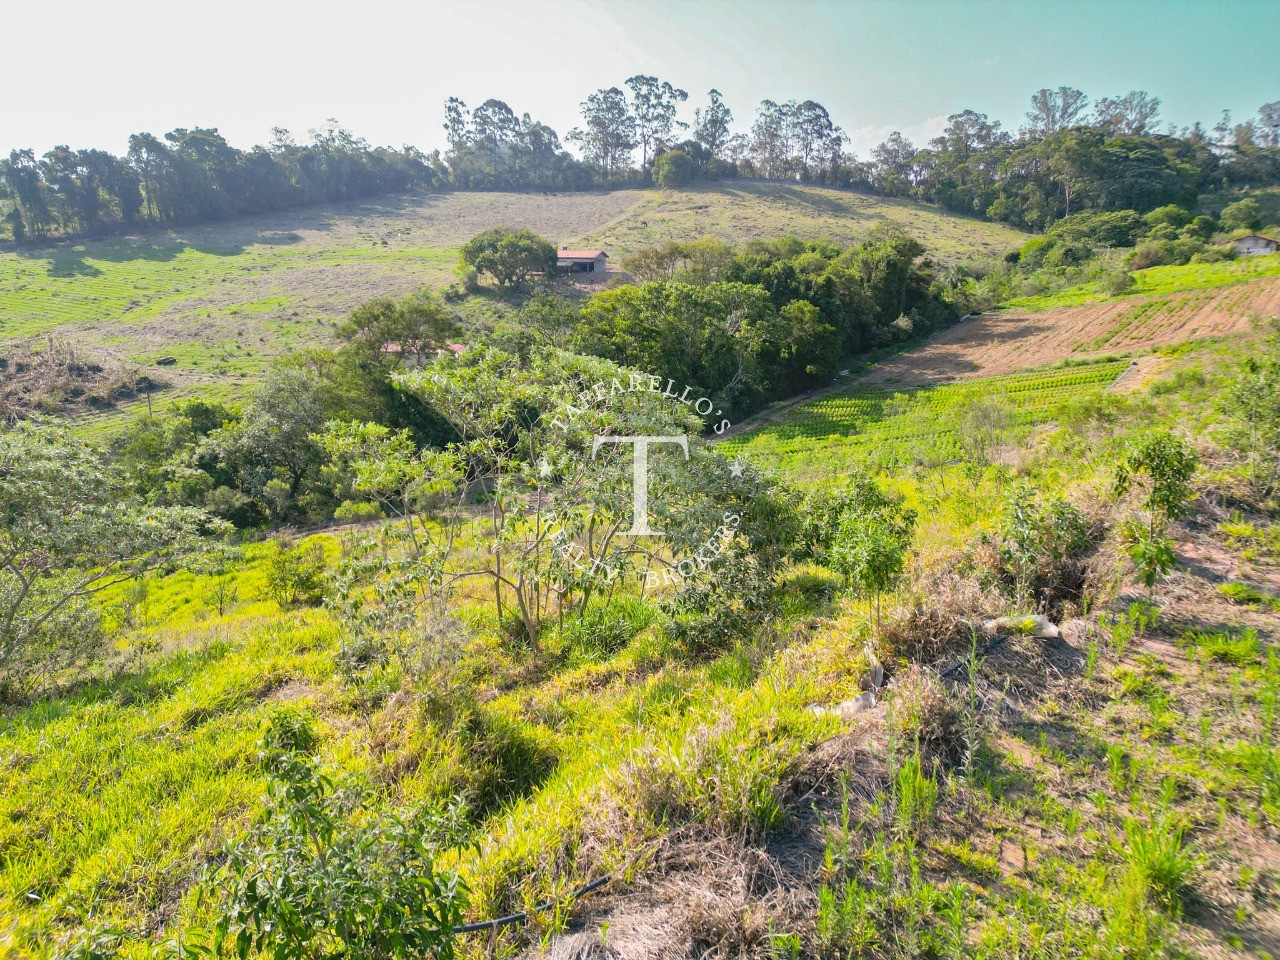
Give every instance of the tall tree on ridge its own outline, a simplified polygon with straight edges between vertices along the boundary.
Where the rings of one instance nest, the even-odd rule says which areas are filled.
[[[653,144],[667,141],[677,124],[676,117],[677,105],[689,99],[687,92],[655,77],[638,74],[625,81],[632,94],[632,112],[635,122],[635,133],[642,151],[642,169],[647,168]]]
[[[1054,90],[1044,87],[1032,95],[1032,110],[1026,114],[1027,124],[1026,132],[1034,136],[1047,136],[1074,124],[1079,118],[1088,105],[1088,99],[1084,93],[1074,88],[1062,86]]]
[[[724,103],[719,90],[713,89],[709,91],[710,104],[704,109],[699,107],[695,112],[694,139],[703,146],[717,159],[723,159],[721,154],[730,141],[730,126],[733,120],[732,112]]]
[[[1095,102],[1092,124],[1110,135],[1137,136],[1146,135],[1154,129],[1159,113],[1161,101],[1145,92],[1136,90],[1120,97],[1102,98]]]
[[[585,128],[574,128],[567,136],[567,140],[581,145],[588,162],[598,167],[608,179],[620,166],[629,166],[630,155],[637,145],[636,121],[622,91],[615,87],[599,90],[590,96],[582,105]]]

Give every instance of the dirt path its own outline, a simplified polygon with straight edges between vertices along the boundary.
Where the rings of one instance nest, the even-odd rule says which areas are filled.
[[[1135,297],[1031,313],[1012,311],[991,311],[963,321],[918,348],[882,362],[860,381],[860,385],[890,387],[917,387],[956,380],[999,375],[1070,359],[1134,351],[1204,337],[1248,332],[1254,317],[1280,313],[1280,278],[1268,277],[1213,290],[1197,290],[1157,296]]]
[[[1280,313],[1280,277],[1267,277],[1214,290],[1197,290],[1165,295],[1136,297],[1031,313],[995,310],[972,316],[943,331],[923,345],[882,361],[864,375],[842,379],[830,385],[773,405],[726,430],[725,438],[782,420],[789,411],[812,401],[857,387],[908,389],[1011,373],[1063,361],[1137,351],[1202,337],[1249,332],[1254,317]],[[1112,389],[1125,393],[1146,383],[1164,364],[1157,357],[1139,357]]]

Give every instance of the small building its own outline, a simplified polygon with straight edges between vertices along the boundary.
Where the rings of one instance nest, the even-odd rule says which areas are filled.
[[[433,359],[447,355],[460,355],[466,351],[466,345],[447,341],[443,346],[438,347],[413,341],[399,342],[384,343],[380,349],[381,355],[398,357],[405,367],[416,368],[423,366]]]
[[[1260,255],[1280,252],[1280,239],[1257,234],[1251,234],[1231,240],[1232,248],[1237,255]]]
[[[561,248],[557,253],[557,271],[563,273],[605,273],[607,266],[607,255],[603,250],[593,249],[572,250],[567,248]]]

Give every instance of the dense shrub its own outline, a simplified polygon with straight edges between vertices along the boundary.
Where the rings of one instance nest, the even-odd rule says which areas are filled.
[[[212,945],[216,956],[226,947],[243,958],[252,954],[280,960],[311,960],[320,956],[354,960],[375,957],[397,960],[426,957],[446,960],[454,956],[453,926],[460,923],[468,892],[455,872],[436,868],[436,848],[449,840],[427,828],[439,825],[442,818],[413,813],[403,816],[362,810],[358,791],[340,790],[308,761],[286,755],[278,765],[267,810],[246,837],[230,845],[217,881],[225,898]]]
[[[1054,611],[1064,600],[1078,598],[1084,583],[1084,558],[1098,534],[1082,509],[1060,497],[1046,497],[1029,484],[1021,483],[1014,486],[1007,498],[1000,524],[990,540],[996,551],[999,580],[1016,604]]]

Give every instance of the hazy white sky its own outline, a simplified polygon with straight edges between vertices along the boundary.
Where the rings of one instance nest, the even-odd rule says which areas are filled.
[[[6,1],[0,10],[6,28],[4,90],[0,103],[0,147],[97,146],[121,153],[131,132],[162,133],[177,126],[216,126],[238,147],[268,141],[271,126],[286,126],[301,135],[330,116],[377,144],[441,146],[442,101],[455,94],[472,105],[493,96],[552,125],[562,136],[578,122],[578,104],[592,91],[644,71],[689,90],[688,119],[712,85],[721,91],[745,130],[760,99],[815,98],[826,105],[861,154],[895,128],[922,142],[938,130],[948,114],[972,106],[1016,129],[1031,93],[1040,86],[1074,85],[1097,97],[1143,88],[1164,99],[1163,121],[1214,123],[1224,107],[1243,120],[1265,102],[1280,98],[1280,3],[1275,0],[929,0],[914,3],[885,0],[523,0],[308,2],[289,0],[63,0],[55,5]]]

